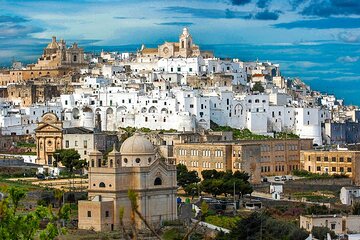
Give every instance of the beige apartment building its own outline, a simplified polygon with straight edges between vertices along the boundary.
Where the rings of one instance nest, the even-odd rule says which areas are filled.
[[[356,185],[360,184],[360,151],[336,150],[325,151],[315,150],[306,150],[301,152],[300,156],[301,168],[309,172],[323,174],[323,173],[334,174],[345,174],[352,178]]]
[[[196,170],[201,177],[201,171],[213,169],[220,171],[230,170],[234,171],[238,170],[247,172],[251,175],[252,181],[256,182],[260,181],[261,176],[282,175],[289,174],[294,170],[300,169],[300,150],[308,149],[312,149],[312,139],[289,139],[285,140],[275,139],[267,139],[265,140],[243,140],[239,141],[203,143],[176,143],[174,147],[174,155],[176,159],[176,164],[183,164],[187,166],[189,170]]]
[[[336,215],[305,215],[300,217],[300,227],[311,233],[313,227],[326,227],[338,234],[360,233],[360,215],[350,215],[346,216]]]

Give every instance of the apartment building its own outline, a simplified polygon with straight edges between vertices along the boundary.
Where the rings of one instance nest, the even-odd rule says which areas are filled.
[[[303,150],[300,155],[301,168],[309,172],[323,174],[323,173],[334,174],[345,174],[352,178],[356,185],[360,184],[360,175],[359,177],[360,169],[359,165],[360,163],[360,151],[336,150],[322,151],[324,150]]]
[[[201,171],[213,169],[220,171],[225,171],[229,170],[234,171],[238,170],[248,172],[251,176],[253,182],[260,181],[261,176],[281,175],[290,174],[292,170],[300,169],[300,150],[312,148],[312,139],[289,139],[285,140],[275,139],[268,139],[264,140],[250,140],[214,142],[210,143],[176,143],[174,149],[174,155],[176,159],[176,164],[183,164],[187,166],[189,170],[196,170],[201,177]]]

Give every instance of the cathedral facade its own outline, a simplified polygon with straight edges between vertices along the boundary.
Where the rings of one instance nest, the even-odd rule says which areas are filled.
[[[153,144],[145,137],[139,134],[136,134],[123,142],[119,153],[114,147],[113,151],[109,153],[105,162],[102,153],[96,150],[90,153],[90,158],[88,174],[89,178],[88,200],[79,201],[78,208],[78,229],[93,229],[96,231],[108,231],[120,229],[120,209],[124,208],[123,223],[126,228],[131,228],[131,204],[128,197],[128,190],[131,189],[135,191],[138,196],[138,210],[151,226],[159,226],[165,220],[174,220],[177,218],[176,195],[177,188],[176,171],[176,166],[167,164],[158,158]],[[144,223],[136,215],[135,222],[137,228],[144,228]]]
[[[147,48],[143,45],[138,53],[138,57],[147,57],[170,58],[184,57],[183,58],[203,56],[205,58],[213,58],[213,51],[201,51],[198,45],[194,44],[191,34],[189,32],[188,28],[183,28],[182,34],[180,34],[178,42],[166,42],[156,48]]]
[[[38,60],[38,62],[31,69],[48,69],[66,67],[79,67],[84,66],[85,62],[84,57],[84,52],[83,48],[78,47],[77,43],[73,43],[69,48],[66,46],[66,42],[62,39],[58,42],[55,36],[53,36],[51,41],[44,50],[42,56]]]

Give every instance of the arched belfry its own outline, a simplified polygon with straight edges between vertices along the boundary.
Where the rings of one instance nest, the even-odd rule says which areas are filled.
[[[182,33],[179,37],[179,52],[182,57],[188,57],[192,55],[192,48],[193,46],[191,33],[190,35],[188,28],[184,27],[186,28],[183,28],[183,32]]]

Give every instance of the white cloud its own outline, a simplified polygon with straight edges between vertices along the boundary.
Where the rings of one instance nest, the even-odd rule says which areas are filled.
[[[359,59],[359,57],[358,56],[354,57],[348,56],[342,56],[344,57],[340,57],[336,60],[340,62],[351,63],[357,62]]]

